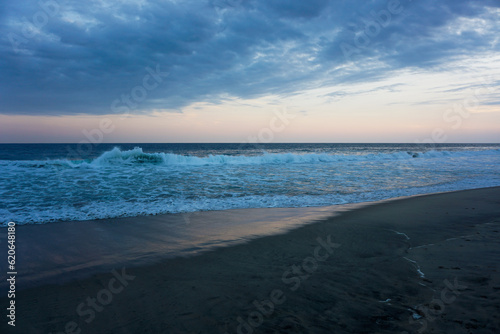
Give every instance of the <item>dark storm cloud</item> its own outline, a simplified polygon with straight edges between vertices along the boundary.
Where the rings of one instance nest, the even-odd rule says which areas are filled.
[[[476,54],[498,51],[499,45],[492,42],[499,36],[498,16],[499,1],[487,0],[476,1],[386,0],[365,1],[291,0],[257,0],[117,1],[83,1],[42,0],[38,1],[12,1],[0,3],[0,114],[106,114],[125,111],[144,112],[154,109],[177,109],[197,101],[218,103],[228,96],[250,98],[268,94],[292,94],[305,89],[348,82],[360,82],[380,79],[401,68],[445,68],[450,61]],[[483,19],[481,26],[459,26],[457,19]]]

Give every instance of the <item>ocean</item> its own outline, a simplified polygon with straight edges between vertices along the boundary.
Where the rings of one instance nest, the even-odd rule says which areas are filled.
[[[403,196],[495,186],[500,186],[500,144],[243,144],[0,144],[0,216],[4,227],[10,220],[19,225],[69,221],[81,221],[99,219],[244,208],[297,207],[323,206],[374,201]]]

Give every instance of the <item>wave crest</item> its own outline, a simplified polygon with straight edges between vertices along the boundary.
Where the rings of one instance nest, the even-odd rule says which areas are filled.
[[[78,161],[65,159],[42,161],[16,161],[16,165],[39,168],[47,166],[65,168],[80,168],[85,167],[95,168],[121,165],[150,164],[167,166],[184,165],[198,166],[209,165],[246,165],[253,164],[257,165],[268,164],[322,163],[349,161],[376,161],[422,159],[446,157],[458,157],[480,155],[499,154],[500,150],[468,151],[461,152],[439,151],[416,152],[404,151],[391,153],[347,154],[309,153],[305,154],[287,153],[269,153],[265,152],[261,155],[254,156],[234,155],[211,155],[204,157],[158,152],[160,153],[145,153],[141,147],[137,147],[131,150],[122,150],[116,147],[111,150],[103,153],[98,157],[89,161]]]

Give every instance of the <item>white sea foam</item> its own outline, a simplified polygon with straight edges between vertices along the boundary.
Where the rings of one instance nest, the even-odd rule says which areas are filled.
[[[53,221],[84,220],[131,216],[240,208],[293,207],[318,206],[373,201],[402,196],[493,186],[500,186],[500,150],[464,151],[430,151],[424,152],[402,151],[390,153],[350,154],[318,153],[262,153],[258,155],[216,155],[201,156],[166,153],[146,153],[140,148],[125,150],[114,148],[93,159],[86,160],[0,161],[0,216],[7,222],[11,220],[19,224],[45,223]]]
[[[338,154],[316,153],[301,154],[291,153],[268,153],[264,152],[260,155],[255,156],[235,155],[211,155],[204,157],[158,152],[160,153],[145,153],[139,146],[131,150],[121,150],[117,147],[102,154],[98,157],[89,161],[79,161],[62,159],[41,161],[8,161],[12,165],[26,167],[33,167],[40,168],[46,166],[56,166],[77,168],[88,167],[102,167],[115,166],[119,164],[139,164],[174,165],[191,165],[195,166],[212,165],[250,165],[271,164],[320,163],[352,161],[380,161],[420,159],[474,157],[500,154],[500,149],[476,151],[465,151],[455,152],[431,150],[424,152],[401,151],[393,153],[363,154]]]

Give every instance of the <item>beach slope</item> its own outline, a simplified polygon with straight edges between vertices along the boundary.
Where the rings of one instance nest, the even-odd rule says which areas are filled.
[[[5,315],[0,327],[1,333],[405,333],[500,333],[500,187],[411,197],[365,207],[295,229],[285,234],[263,237],[244,244],[217,249],[192,257],[169,259],[156,264],[139,267],[122,267],[84,279],[57,285],[46,285],[19,291],[16,295],[16,327],[8,326]],[[9,300],[2,295],[1,304],[4,311]]]

